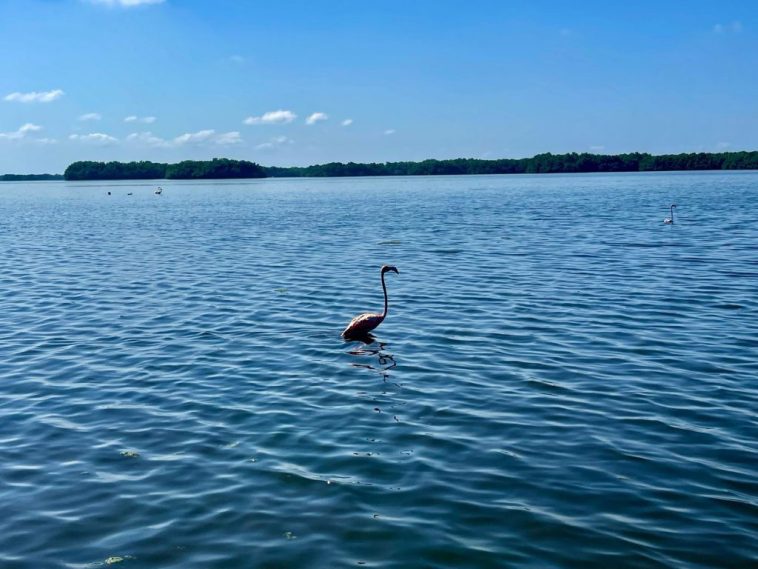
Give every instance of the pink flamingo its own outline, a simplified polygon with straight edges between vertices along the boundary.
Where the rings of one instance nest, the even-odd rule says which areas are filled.
[[[348,338],[366,335],[381,324],[386,317],[388,309],[388,299],[386,286],[384,278],[385,273],[391,271],[399,274],[397,267],[386,265],[381,267],[381,279],[384,295],[384,310],[382,314],[374,313],[364,313],[352,319],[346,328],[341,334],[343,338]]]

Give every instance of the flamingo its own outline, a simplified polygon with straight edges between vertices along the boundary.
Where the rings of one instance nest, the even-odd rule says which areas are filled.
[[[384,310],[382,314],[374,313],[364,313],[352,319],[341,335],[343,338],[353,338],[366,335],[381,324],[386,317],[388,309],[388,299],[386,286],[384,278],[385,273],[391,271],[399,274],[398,269],[393,266],[385,265],[381,267],[381,279],[384,295]]]
[[[670,207],[670,217],[664,219],[664,224],[673,224],[674,222],[674,218],[673,209],[678,206],[675,205],[677,204],[672,204]]]
[[[154,193],[157,195],[161,195],[163,190],[162,187],[158,187],[155,191]]]

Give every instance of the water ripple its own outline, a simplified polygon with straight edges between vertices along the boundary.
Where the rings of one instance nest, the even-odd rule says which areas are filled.
[[[755,295],[757,174],[685,174],[422,178],[166,183],[160,200],[149,183],[105,184],[16,184],[0,187],[0,282],[5,293],[0,299],[0,566],[5,567],[357,567],[748,567],[756,564],[758,521],[757,445],[758,299]],[[378,266],[397,264],[401,275],[389,275],[390,316],[367,342],[344,342],[338,333],[357,312],[382,309]],[[672,200],[681,205],[675,227],[660,223]]]

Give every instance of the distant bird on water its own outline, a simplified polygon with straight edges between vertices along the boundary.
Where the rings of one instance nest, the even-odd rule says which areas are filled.
[[[664,224],[673,224],[674,222],[674,216],[673,211],[676,206],[677,208],[676,204],[672,204],[670,207],[670,217],[664,219]]]
[[[384,310],[382,314],[374,313],[364,313],[352,319],[341,335],[347,339],[364,336],[380,325],[387,316],[388,306],[388,299],[386,286],[384,278],[385,273],[391,271],[399,274],[398,268],[392,266],[386,265],[381,267],[381,279],[384,295]]]
[[[161,195],[163,190],[162,187],[159,186],[155,191],[154,193],[157,195]]]

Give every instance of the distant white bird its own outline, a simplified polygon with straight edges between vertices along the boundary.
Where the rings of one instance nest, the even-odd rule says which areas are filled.
[[[154,193],[157,195],[161,195],[163,190],[162,187],[158,187],[155,191]]]
[[[664,219],[663,223],[666,224],[673,224],[674,222],[674,216],[673,211],[676,206],[677,208],[676,204],[672,204],[670,207],[670,217]]]

